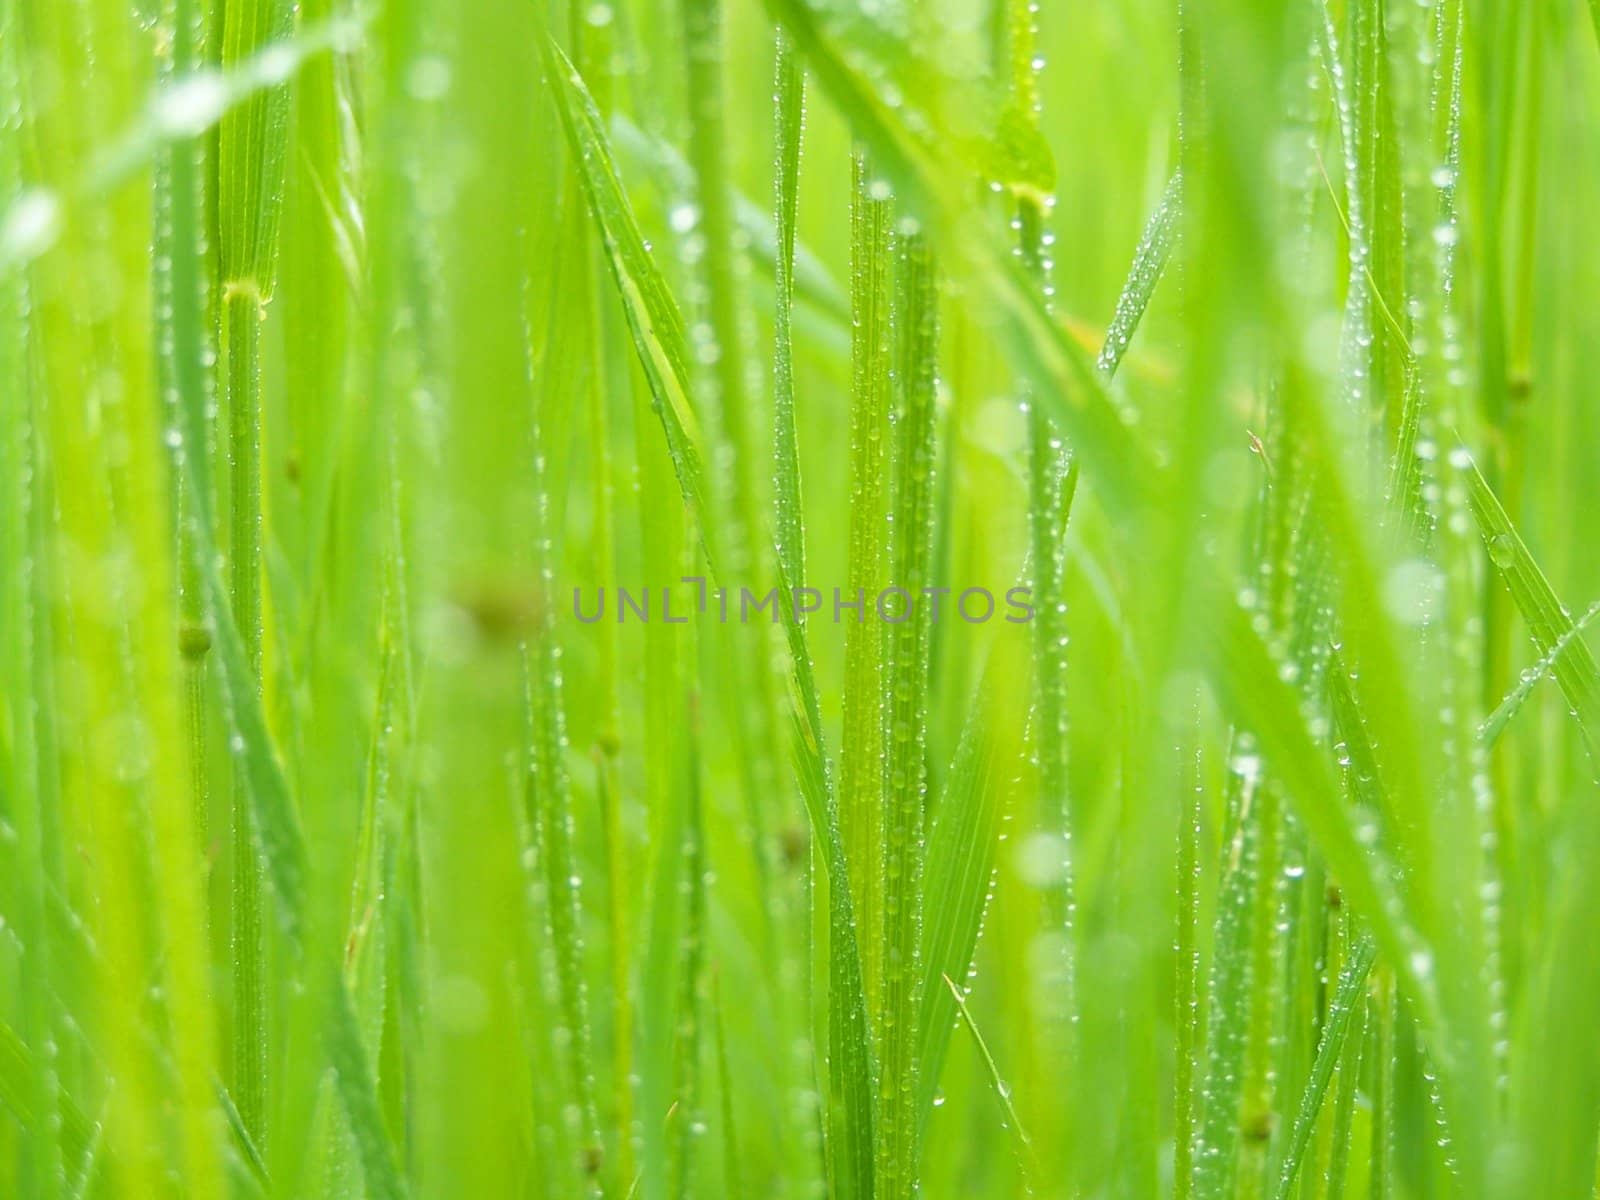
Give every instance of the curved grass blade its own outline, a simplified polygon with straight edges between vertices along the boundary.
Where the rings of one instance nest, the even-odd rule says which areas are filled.
[[[748,242],[747,251],[753,262],[776,277],[782,255],[790,255],[789,272],[792,298],[810,306],[843,328],[849,317],[849,298],[817,252],[797,240],[791,251],[780,244],[786,235],[781,223],[746,194],[734,192],[734,209],[739,229]],[[691,190],[693,174],[686,160],[672,144],[646,132],[620,112],[611,118],[609,129],[613,147],[626,167],[638,166],[655,179],[659,191],[665,196],[680,196]]]
[[[579,73],[553,41],[545,41],[547,75],[593,216],[599,227],[640,362],[650,386],[657,415],[661,421],[685,503],[695,515],[713,572],[719,567],[714,509],[703,434],[693,403],[688,351],[682,316],[666,282],[643,239],[619,179],[600,115]]]
[[[329,1026],[324,1035],[326,1050],[357,1147],[367,1191],[376,1200],[404,1200],[407,1193],[386,1128],[372,1071],[348,988],[340,977],[331,985],[328,1016]]]

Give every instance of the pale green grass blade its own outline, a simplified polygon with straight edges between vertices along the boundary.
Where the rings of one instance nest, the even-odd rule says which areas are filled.
[[[1018,1160],[1025,1177],[1037,1174],[1038,1167],[1033,1145],[1012,1103],[1011,1086],[1004,1080],[992,1052],[983,1037],[971,1013],[961,989],[946,975],[940,978],[952,997],[962,1023],[971,1037],[983,1063],[992,1089],[1005,1115],[1005,1126],[1011,1134]]]
[[[44,1200],[59,1196],[66,1165],[82,1155],[81,1136],[74,1156],[64,1127],[62,1085],[52,1054],[29,1054],[28,1048],[52,1045],[56,1036],[51,1001],[53,947],[47,919],[46,813],[40,772],[38,722],[31,697],[38,669],[34,637],[38,616],[30,582],[34,578],[35,440],[28,374],[30,297],[26,279],[19,272],[0,273],[0,386],[11,398],[0,413],[0,576],[13,582],[0,597],[0,687],[7,699],[0,706],[0,783],[8,797],[8,871],[18,878],[12,917],[23,960],[18,1009],[20,1037],[7,1026],[0,1030],[0,1068],[6,1100],[32,1135],[16,1180]],[[0,120],[0,195],[10,196],[22,190],[21,115]],[[9,7],[0,17],[0,92],[13,95],[20,88],[16,49],[20,40],[17,14]]]
[[[267,1165],[226,1089],[218,1086],[218,1099],[230,1131],[241,1149],[243,1159],[258,1192],[266,1192],[270,1187]]]
[[[635,1174],[634,1028],[632,930],[629,851],[623,817],[627,796],[621,770],[621,679],[618,637],[608,622],[601,629],[600,663],[603,722],[594,752],[595,783],[604,825],[611,996],[615,1169],[608,1169],[610,1191],[617,1195]],[[609,271],[604,250],[592,227],[587,225],[584,240],[593,247],[593,278],[583,290],[589,302],[596,379],[590,390],[590,421],[594,555],[599,586],[616,586],[618,474],[612,443],[615,436],[614,413],[625,408],[632,379],[627,369],[627,344],[621,316],[605,301]],[[607,54],[615,51],[598,30],[581,45],[583,68],[592,78],[610,84]]]
[[[776,234],[774,263],[775,303],[773,366],[774,382],[774,525],[777,561],[781,574],[794,585],[806,578],[803,524],[804,507],[800,475],[796,411],[793,312],[796,289],[796,261],[799,177],[804,120],[804,75],[787,35],[780,30],[776,36],[775,95],[776,164],[775,177]]]
[[[736,1112],[728,1055],[726,1029],[722,1013],[720,981],[720,976],[713,978],[711,1005],[719,1095],[721,1102],[720,1114],[724,1132],[724,1164],[725,1186],[730,1196],[745,1194],[746,1190],[742,1182]]]
[[[358,1150],[367,1192],[378,1200],[402,1200],[409,1194],[401,1177],[383,1119],[373,1075],[349,993],[342,982],[331,986],[325,1038],[328,1056]]]

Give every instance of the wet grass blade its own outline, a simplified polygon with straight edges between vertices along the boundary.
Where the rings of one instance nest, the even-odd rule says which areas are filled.
[[[1368,939],[1363,939],[1344,968],[1324,1023],[1312,1067],[1277,1174],[1274,1195],[1275,1200],[1288,1200],[1301,1171],[1331,1083],[1341,1062],[1346,1058],[1346,1045],[1355,1017],[1362,1010],[1368,977],[1376,956],[1375,945]]]
[[[890,324],[891,202],[874,182],[866,155],[856,153],[851,201],[851,272],[852,374],[849,435],[850,528],[847,587],[851,598],[871,605],[889,582],[886,478],[889,453],[891,342]],[[887,799],[884,778],[886,653],[884,627],[859,610],[845,631],[845,676],[839,776],[840,818],[852,880],[854,909],[863,946],[883,945],[883,828]],[[869,1002],[877,1011],[881,963],[869,960],[862,963]]]
[[[1470,504],[1492,563],[1512,597],[1542,655],[1553,655],[1552,673],[1575,716],[1592,760],[1600,754],[1600,670],[1582,637],[1573,636],[1573,622],[1488,483],[1468,457],[1464,462]],[[1467,454],[1458,446],[1456,456]]]
[[[1181,174],[1175,173],[1167,184],[1156,208],[1145,225],[1096,365],[1108,378],[1114,375],[1128,349],[1165,270],[1177,236],[1181,209],[1182,187]]]
[[[1250,1004],[1251,915],[1259,882],[1263,830],[1260,763],[1238,740],[1229,775],[1229,836],[1224,849],[1223,878],[1218,903],[1206,1022],[1207,1034],[1202,1113],[1195,1152],[1194,1195],[1201,1200],[1219,1200],[1234,1193],[1241,1128]]]
[[[878,1121],[880,1185],[887,1197],[915,1193],[918,1151],[918,1025],[926,983],[922,960],[926,861],[928,663],[932,632],[931,607],[920,602],[931,581],[934,504],[935,416],[938,327],[938,299],[932,250],[922,238],[905,237],[896,263],[897,377],[891,534],[892,583],[913,610],[887,632],[885,692],[887,803],[883,826],[883,949],[878,1030],[881,1041]]]
[[[1487,746],[1493,746],[1522,707],[1539,682],[1550,675],[1555,664],[1581,637],[1584,631],[1600,612],[1600,604],[1595,604],[1584,612],[1566,631],[1562,633],[1538,661],[1521,672],[1518,684],[1485,719],[1479,733],[1480,740]]]
[[[717,569],[716,515],[703,434],[694,404],[683,320],[669,287],[647,248],[617,174],[603,123],[580,75],[553,41],[546,45],[547,75],[593,216],[599,227],[639,360],[654,396],[654,406],[663,426],[683,497],[698,520],[713,569]]]
[[[1175,1019],[1178,1032],[1174,1084],[1174,1200],[1191,1200],[1195,1187],[1194,1168],[1195,1138],[1201,1113],[1195,1086],[1196,1060],[1200,1044],[1201,1015],[1199,930],[1200,922],[1200,846],[1205,784],[1197,755],[1189,794],[1179,819],[1177,859],[1178,887],[1177,913]]]
[[[780,578],[780,606],[788,651],[792,757],[822,875],[813,882],[813,903],[824,906],[828,989],[825,1001],[828,1050],[824,1072],[827,1098],[823,1113],[829,1185],[834,1194],[854,1200],[868,1200],[876,1194],[874,1160],[874,1064],[854,888],[841,825],[840,805],[826,748],[821,704],[797,593],[806,560],[793,373],[789,250],[794,243],[804,79],[792,45],[780,32],[777,44],[778,161],[777,196],[779,242],[774,414],[776,559]]]
[[[991,1087],[1005,1115],[1005,1126],[1011,1134],[1018,1160],[1026,1177],[1038,1175],[1038,1165],[1032,1143],[1012,1102],[1010,1085],[1004,1080],[992,1052],[983,1037],[971,1013],[961,989],[947,976],[941,976],[942,982],[952,997],[962,1023],[971,1037],[983,1064]]]
[[[991,702],[993,681],[986,682],[973,698],[955,755],[946,775],[930,821],[924,883],[925,895],[940,898],[926,908],[923,933],[924,982],[920,1028],[918,1112],[924,1127],[931,1114],[956,1015],[950,995],[938,982],[944,977],[965,982],[968,978],[992,888],[1006,797],[992,736],[983,728],[983,716]]]
[[[0,1021],[0,1100],[25,1130],[36,1131],[40,1122],[33,1098],[38,1071],[33,1056],[17,1032],[8,1025]],[[80,1180],[80,1187],[87,1183],[82,1174],[88,1154],[98,1137],[96,1126],[70,1097],[60,1096],[59,1100],[61,1157],[68,1174],[64,1181]]]

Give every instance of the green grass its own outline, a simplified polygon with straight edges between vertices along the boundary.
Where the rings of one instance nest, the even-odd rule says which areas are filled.
[[[1194,1200],[1508,1200],[1600,1197],[1600,919],[1599,670],[1589,639],[1600,593],[1588,523],[1600,426],[1589,398],[1600,260],[1589,215],[1600,196],[1600,6],[1362,0],[1038,7],[1021,0],[601,0],[310,0],[0,1],[0,1196],[128,1197],[1154,1197]],[[994,593],[994,617],[968,620],[973,588]],[[1023,586],[1033,619],[1004,620]]]

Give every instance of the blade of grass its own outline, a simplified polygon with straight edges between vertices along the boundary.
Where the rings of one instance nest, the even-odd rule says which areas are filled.
[[[61,1083],[53,1054],[29,1054],[26,1048],[50,1045],[56,1037],[50,992],[52,982],[51,947],[46,911],[45,812],[32,686],[36,675],[33,521],[35,440],[28,386],[29,288],[21,273],[0,273],[0,388],[13,398],[0,412],[0,576],[13,582],[0,597],[0,686],[8,700],[0,707],[1,778],[9,800],[5,810],[15,834],[9,853],[17,878],[15,933],[21,952],[19,991],[20,1038],[8,1027],[0,1027],[0,1073],[8,1102],[32,1134],[16,1177],[18,1184],[46,1200],[57,1197],[71,1153],[63,1127]],[[21,117],[8,115],[0,121],[0,195],[11,195],[22,189]],[[8,7],[0,16],[0,94],[16,95],[20,84],[16,59],[20,36],[16,11]]]
[[[962,1023],[970,1035],[983,1063],[991,1087],[1004,1112],[1006,1128],[1010,1131],[1016,1156],[1025,1178],[1036,1177],[1038,1173],[1037,1158],[1031,1141],[1012,1102],[1010,1086],[1004,1080],[992,1053],[982,1035],[959,987],[946,975],[941,979],[952,997]]]
[[[693,174],[688,163],[673,144],[647,133],[621,113],[612,116],[608,133],[624,167],[634,167],[654,178],[657,190],[665,197],[679,196],[691,190]],[[794,299],[811,308],[843,330],[849,316],[849,298],[817,251],[797,239],[789,269]],[[780,255],[788,252],[781,246],[782,227],[772,214],[743,192],[735,191],[733,203],[737,227],[748,243],[746,249],[754,264],[770,272],[775,283]]]
[[[306,916],[303,910],[307,871],[306,854],[288,787],[265,717],[257,674],[252,668],[245,640],[236,622],[212,532],[216,527],[201,454],[193,448],[206,446],[205,390],[191,385],[177,389],[173,419],[178,436],[167,439],[174,474],[182,479],[193,502],[187,515],[206,604],[206,623],[218,655],[218,668],[232,734],[230,743],[235,769],[242,781],[277,906],[279,921],[292,949],[305,944]],[[351,1002],[341,974],[334,968],[330,999],[332,1011],[324,1042],[360,1152],[369,1189],[387,1198],[404,1197],[406,1190],[396,1168]],[[201,323],[193,318],[175,326],[178,343],[173,350],[179,361],[204,361]],[[188,304],[200,295],[198,271],[174,278],[174,294]],[[259,1152],[262,1144],[241,1107],[238,1115]],[[197,315],[204,307],[196,303],[186,310]]]
[[[1291,1133],[1278,1168],[1274,1194],[1275,1200],[1288,1200],[1300,1173],[1330,1086],[1346,1054],[1346,1042],[1350,1035],[1353,1019],[1362,1007],[1369,974],[1376,956],[1376,948],[1370,940],[1362,940],[1340,974],[1337,991],[1329,1007],[1317,1048],[1310,1076],[1301,1097]]]
[[[1589,607],[1566,631],[1561,633],[1554,643],[1537,662],[1521,671],[1517,685],[1486,718],[1479,730],[1479,737],[1485,746],[1493,746],[1522,707],[1538,683],[1550,675],[1557,660],[1563,656],[1600,612],[1600,602]]]
[[[656,412],[662,423],[685,504],[696,514],[713,571],[718,569],[716,517],[700,424],[693,403],[683,320],[672,294],[645,244],[616,171],[601,119],[580,75],[554,42],[546,43],[546,71],[594,218],[601,231],[614,280],[624,305],[637,354],[651,388]]]
[[[888,532],[884,481],[888,459],[891,357],[889,292],[891,203],[880,184],[873,181],[867,156],[857,153],[854,159],[854,185],[851,195],[851,277],[852,375],[849,436],[850,523],[847,585],[852,598],[872,604],[888,583]],[[862,611],[845,629],[845,677],[839,784],[841,825],[854,888],[853,905],[863,946],[884,945],[885,902],[880,864],[884,862],[885,754],[884,702],[886,675],[884,629]],[[880,1013],[881,963],[868,958],[862,965],[869,1004]]]
[[[286,86],[252,96],[222,118],[217,181],[221,220],[220,266],[224,307],[230,483],[229,587],[234,621],[240,633],[244,660],[259,693],[264,685],[262,633],[262,558],[260,325],[273,290],[288,138],[289,96]],[[231,853],[233,872],[232,915],[234,1016],[232,1089],[245,1125],[258,1145],[267,1144],[270,1018],[267,979],[267,944],[262,912],[262,870],[247,777],[235,783]],[[226,6],[221,56],[224,68],[234,68],[269,44],[287,38],[294,24],[294,7],[283,0],[243,0]]]
[[[1472,509],[1492,563],[1517,606],[1541,654],[1554,656],[1553,674],[1576,718],[1591,761],[1600,756],[1600,671],[1584,640],[1573,635],[1573,622],[1489,484],[1464,447],[1459,446],[1452,453],[1464,472]]]
[[[798,202],[798,172],[805,82],[793,45],[781,30],[777,36],[777,90],[779,142],[777,192],[779,237],[774,410],[776,556],[782,592],[780,604],[789,652],[793,759],[815,842],[826,873],[813,884],[813,903],[824,905],[827,961],[827,1102],[824,1113],[830,1187],[838,1196],[869,1200],[875,1194],[873,1068],[868,1016],[869,1008],[860,952],[863,930],[858,920],[839,803],[826,751],[820,701],[796,589],[805,577],[805,546],[795,398],[792,332],[788,318],[792,310],[792,258]]]
[[[922,960],[926,807],[927,667],[932,625],[931,607],[920,602],[930,581],[933,524],[935,379],[938,330],[935,270],[930,247],[914,234],[903,241],[897,263],[897,376],[902,388],[896,405],[893,486],[890,519],[893,586],[901,589],[911,610],[887,635],[885,689],[887,805],[883,825],[883,950],[878,1028],[881,1041],[879,1100],[879,1182],[886,1197],[915,1194],[918,1152],[918,1023],[925,984]]]
[[[1370,1003],[1374,1023],[1372,1036],[1375,1051],[1372,1087],[1373,1124],[1369,1192],[1371,1200],[1390,1200],[1394,1193],[1396,1100],[1395,1047],[1397,1013],[1392,975],[1380,966],[1376,972]]]
[[[1182,176],[1175,172],[1168,182],[1157,206],[1145,225],[1102,348],[1096,360],[1097,367],[1108,378],[1114,376],[1133,339],[1157,286],[1164,273],[1178,234],[1182,194]]]
[[[1174,1200],[1191,1200],[1195,1186],[1195,1142],[1200,1111],[1195,1092],[1196,1055],[1199,1048],[1201,1014],[1199,929],[1201,913],[1200,880],[1201,876],[1200,843],[1205,787],[1201,761],[1197,751],[1192,785],[1179,818],[1177,861],[1178,882],[1175,1007],[1177,1038],[1174,1084]]]
[[[1201,1200],[1217,1200],[1234,1194],[1244,1095],[1249,1013],[1251,914],[1260,879],[1261,849],[1263,835],[1261,763],[1246,738],[1239,738],[1229,765],[1229,833],[1217,914],[1207,1013],[1206,1065],[1202,1086],[1202,1111],[1195,1152],[1194,1194]]]
[[[558,1045],[566,1048],[561,1065],[567,1078],[563,1082],[582,1156],[598,1153],[600,1130],[594,1082],[587,994],[583,973],[582,915],[578,863],[574,850],[573,801],[563,754],[566,742],[561,673],[554,629],[546,625],[523,652],[529,728],[527,796],[530,823],[537,827],[537,847],[544,873],[542,893],[548,910],[544,916],[553,945],[560,1004]],[[579,1172],[588,1177],[588,1195],[601,1195],[599,1181],[593,1172]]]

